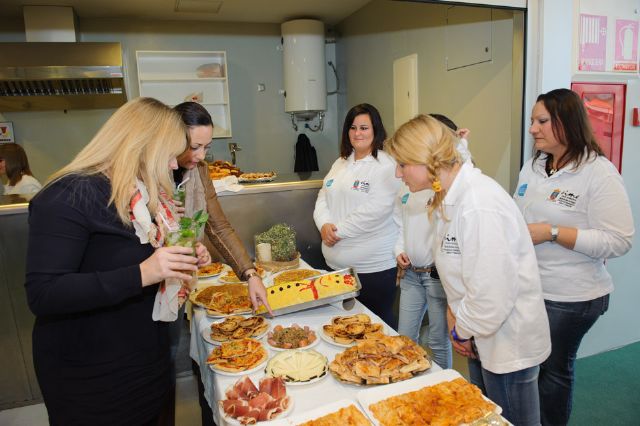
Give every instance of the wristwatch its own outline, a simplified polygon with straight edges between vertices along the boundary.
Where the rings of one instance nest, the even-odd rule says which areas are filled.
[[[557,240],[559,232],[559,229],[557,225],[552,225],[551,228],[551,242],[555,242]]]

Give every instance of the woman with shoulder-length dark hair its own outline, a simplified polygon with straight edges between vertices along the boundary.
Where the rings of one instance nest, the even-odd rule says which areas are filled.
[[[614,289],[612,279],[605,267],[605,259],[623,255],[631,249],[634,227],[629,201],[622,178],[611,162],[604,156],[594,136],[582,101],[577,94],[567,89],[556,89],[538,97],[532,112],[529,132],[534,139],[535,154],[522,168],[514,197],[527,223],[534,244],[540,272],[544,299],[550,325],[552,348],[551,356],[541,365],[539,380],[542,425],[568,424],[571,412],[575,357],[582,338],[602,314],[608,309],[609,295]]]
[[[14,143],[8,144],[0,144],[0,175],[5,175],[9,181],[4,187],[4,192],[6,195],[15,194],[32,194],[38,192],[42,186],[33,176],[29,166],[28,158],[23,148],[19,145]]]
[[[354,267],[363,286],[359,300],[392,327],[397,329],[397,321],[392,309],[396,291],[395,281],[396,271],[396,262],[393,251],[398,234],[398,228],[392,217],[395,196],[401,183],[394,178],[395,161],[382,150],[386,134],[379,112],[374,106],[365,103],[352,107],[347,114],[343,126],[340,155],[325,178],[317,199],[314,212],[314,220],[321,233],[323,254],[328,265],[334,269]]]

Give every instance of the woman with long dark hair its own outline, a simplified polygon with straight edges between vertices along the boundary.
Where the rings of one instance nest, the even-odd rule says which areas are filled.
[[[577,94],[567,89],[556,89],[538,97],[532,112],[529,132],[534,139],[535,156],[523,165],[514,197],[527,223],[534,244],[540,271],[544,299],[550,325],[552,345],[551,355],[541,366],[539,382],[542,425],[564,425],[568,423],[571,411],[575,359],[582,338],[602,314],[608,309],[609,295],[613,290],[613,281],[605,267],[605,259],[623,255],[631,249],[634,227],[629,201],[622,178],[611,162],[604,156],[594,136],[582,101]]]

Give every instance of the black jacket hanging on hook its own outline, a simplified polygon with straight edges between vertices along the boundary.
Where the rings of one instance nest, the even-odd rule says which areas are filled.
[[[299,134],[298,137],[295,149],[295,161],[294,172],[306,172],[317,171],[319,170],[316,151],[314,147],[312,146],[308,137],[304,134]]]

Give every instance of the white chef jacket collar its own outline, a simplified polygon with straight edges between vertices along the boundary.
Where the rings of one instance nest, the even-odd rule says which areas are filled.
[[[378,160],[371,155],[373,154],[370,154],[365,157],[356,161],[365,162],[377,161]],[[347,159],[349,163],[349,164],[356,163],[355,156],[355,151],[354,149]]]
[[[548,154],[542,153],[534,163],[534,170],[536,173],[547,177],[546,169],[546,163]],[[581,167],[576,168],[574,167],[575,161],[567,164],[559,170],[554,174],[548,177],[551,178],[559,175],[563,173],[577,173]],[[597,156],[597,154],[593,152],[588,155],[585,148],[585,154],[586,158],[583,162],[593,161]]]
[[[443,201],[443,205],[455,205],[458,199],[464,191],[465,182],[468,176],[481,173],[480,169],[476,169],[471,162],[466,162],[462,164],[460,169],[446,195]]]

